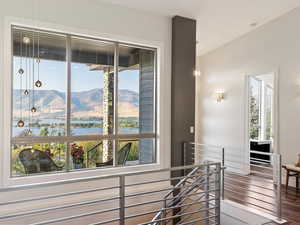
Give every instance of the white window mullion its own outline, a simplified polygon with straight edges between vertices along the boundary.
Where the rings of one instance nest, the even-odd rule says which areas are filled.
[[[114,135],[118,136],[118,128],[119,130],[118,123],[118,96],[119,92],[118,85],[118,78],[119,60],[119,44],[117,43],[115,44],[114,61],[114,113]],[[117,152],[118,150],[118,139],[116,140],[114,140],[113,151],[113,166],[117,166],[118,156]]]
[[[71,60],[72,56],[71,41],[71,36],[69,35],[67,35],[66,46],[66,52],[67,72],[67,84],[66,103],[66,136],[71,136],[71,128],[70,124],[71,114]],[[66,153],[66,170],[69,171],[70,169],[70,142],[67,142]]]
[[[265,84],[262,80],[261,82],[260,89],[261,89],[260,96],[261,102],[260,107],[261,105],[260,110],[260,140],[265,140],[265,128],[266,126],[265,119],[266,103]]]
[[[259,113],[258,130],[258,140],[259,142],[262,138],[262,105],[263,107],[262,100],[262,84],[261,80],[260,80],[256,78],[254,78],[258,83],[258,102],[259,100],[258,106],[259,110],[257,111],[259,111],[258,115]]]

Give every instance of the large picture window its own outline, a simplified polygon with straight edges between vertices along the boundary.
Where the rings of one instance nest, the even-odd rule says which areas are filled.
[[[12,26],[12,66],[13,70],[12,78],[11,161],[11,173],[12,177],[37,174],[65,172],[93,168],[102,168],[156,163],[156,124],[155,101],[156,59],[156,49],[66,34]]]

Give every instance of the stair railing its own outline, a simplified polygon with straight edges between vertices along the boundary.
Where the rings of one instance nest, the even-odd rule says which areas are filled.
[[[166,194],[163,200],[164,202],[163,208],[159,211],[151,221],[153,225],[163,225],[167,224],[172,221],[174,225],[175,224],[193,224],[190,219],[193,218],[194,214],[190,212],[195,205],[195,204],[199,204],[202,215],[198,215],[198,219],[193,222],[201,221],[208,225],[209,224],[220,224],[220,190],[221,180],[220,176],[221,172],[221,164],[219,163],[214,165],[212,169],[209,161],[201,166],[195,168],[190,172],[177,184],[174,187],[170,192]],[[179,208],[178,212],[172,214],[177,218],[167,216],[167,210],[174,208]],[[171,202],[166,202],[172,193],[174,197]],[[198,194],[196,198],[191,198],[190,195],[194,196],[197,192]],[[191,204],[183,204],[187,201],[193,202]],[[213,181],[210,181],[212,176],[213,176]],[[214,209],[214,213],[210,212]],[[215,201],[214,204],[210,202]]]
[[[137,172],[120,173],[109,176],[100,176],[81,179],[86,183],[97,183],[102,185],[96,188],[90,186],[84,189],[69,191],[67,187],[79,182],[81,180],[68,180],[49,183],[34,184],[25,186],[18,186],[0,189],[0,194],[5,195],[8,191],[37,190],[38,194],[33,197],[24,197],[20,199],[13,199],[0,201],[0,207],[8,208],[14,208],[21,204],[25,204],[32,207],[12,212],[0,211],[0,223],[12,224],[41,225],[61,223],[79,223],[83,225],[96,225],[116,223],[121,225],[128,224],[138,224],[142,225],[161,224],[166,224],[170,221],[180,224],[196,224],[201,221],[210,224],[219,224],[220,216],[220,171],[221,167],[220,163],[203,163],[203,164]],[[52,188],[56,190],[59,186],[65,190],[64,192],[54,193],[39,192],[40,188],[46,188],[51,192]],[[206,182],[205,176],[210,176],[209,183],[209,189],[205,189]],[[184,170],[190,170],[189,175],[182,175]],[[57,200],[63,198],[61,203],[54,202],[51,200]],[[180,176],[169,176],[172,174],[177,174],[180,172]],[[47,202],[47,204],[35,204],[43,201]],[[114,183],[106,182],[114,180]],[[177,185],[171,185],[176,181]],[[42,214],[48,217],[41,217]],[[206,204],[209,200],[210,204]],[[107,206],[108,203],[112,205]]]
[[[245,158],[244,154],[237,154],[238,151],[227,149],[221,146],[220,146],[187,142],[183,144],[183,153],[185,165],[198,164],[202,162],[220,162],[222,166],[221,179],[221,198],[233,201],[237,203],[264,213],[266,217],[271,219],[274,223],[282,224],[287,221],[283,219],[282,212],[282,187],[282,174],[281,155],[277,153],[271,153],[261,152],[250,150],[249,163],[245,163]],[[268,156],[270,160],[256,160],[253,156]]]

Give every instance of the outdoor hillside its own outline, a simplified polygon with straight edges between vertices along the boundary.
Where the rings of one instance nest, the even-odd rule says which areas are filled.
[[[93,89],[92,90],[72,93],[72,110],[73,118],[78,118],[101,117],[102,115],[103,89]],[[35,106],[38,110],[36,115],[40,117],[51,118],[59,118],[64,116],[65,112],[65,93],[53,90],[36,90],[34,95],[35,101]],[[119,90],[119,117],[138,117],[138,110],[139,98],[138,93],[128,90]],[[14,90],[14,100],[13,100],[15,116],[19,115],[20,106],[21,102],[20,90]],[[28,97],[21,96],[23,97],[22,103],[24,110],[28,103]]]

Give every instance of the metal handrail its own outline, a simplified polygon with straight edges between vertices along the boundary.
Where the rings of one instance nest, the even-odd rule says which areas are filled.
[[[168,198],[170,194],[174,193],[174,190],[178,190],[178,189],[187,179],[195,174],[199,169],[199,167],[194,168],[184,179],[183,179],[178,183],[176,184],[174,188],[165,195],[163,199],[166,201],[165,199]],[[157,220],[157,219],[161,217],[164,212],[166,207],[167,207],[166,203],[165,203],[164,207],[160,210],[152,220],[152,222]]]
[[[183,179],[178,183],[175,185],[174,189],[178,188],[179,187],[188,179],[196,173],[199,169],[199,167],[194,168],[184,179]],[[164,198],[166,198],[175,191],[173,190],[169,192]]]
[[[3,202],[0,202],[0,206],[3,205],[7,205],[14,204],[23,203],[31,201],[36,201],[48,199],[64,197],[73,195],[84,194],[88,193],[102,191],[115,189],[120,187],[118,186],[110,186],[112,187],[100,188],[96,188],[87,190],[70,192],[65,193],[61,194],[57,194],[44,196],[31,198],[25,199],[15,200]]]
[[[31,223],[34,224],[51,224],[68,220],[72,220],[90,216],[112,212],[119,212],[119,217],[110,220],[94,223],[97,224],[102,224],[114,222],[119,222],[120,225],[124,225],[126,220],[132,218],[153,213],[159,212],[163,210],[173,210],[179,207],[181,207],[186,210],[171,216],[167,216],[163,218],[157,218],[161,222],[174,219],[179,218],[196,213],[187,208],[200,203],[206,204],[206,202],[219,202],[220,200],[217,193],[221,191],[213,178],[209,184],[203,181],[205,176],[213,176],[218,179],[218,174],[221,172],[216,169],[210,170],[209,174],[205,173],[207,167],[220,168],[219,163],[209,162],[201,164],[154,170],[116,174],[112,176],[98,177],[93,177],[84,180],[101,180],[115,178],[119,180],[119,184],[111,187],[98,188],[52,195],[40,196],[13,201],[1,202],[0,205],[24,203],[25,202],[41,200],[46,200],[52,198],[71,196],[78,194],[90,193],[95,191],[102,192],[114,189],[119,190],[119,194],[115,196],[77,202],[69,204],[53,206],[51,207],[35,209],[8,214],[4,214],[0,215],[0,220],[16,218],[24,216],[32,216],[45,212],[49,213],[53,211],[81,206],[85,206],[111,201],[119,202],[119,206],[106,209],[100,210],[52,219]],[[181,176],[136,183],[132,183],[126,184],[126,178],[131,176],[169,172],[187,170],[191,168],[194,172],[187,176]],[[144,184],[144,185],[148,185],[152,183],[162,182],[165,186],[165,181],[179,180],[177,185],[166,188],[159,187],[159,190],[131,193],[126,193],[126,188],[130,188]],[[169,193],[166,198],[156,200],[139,202],[129,205],[125,205],[128,198],[145,196],[157,192],[165,193],[163,192],[172,193],[179,188],[180,188],[182,193],[171,197]],[[156,210],[128,215],[125,214],[125,209],[147,205],[159,202],[168,202],[175,203]],[[212,217],[217,221],[219,216],[217,208],[219,208],[219,203],[208,209],[202,209],[197,212],[215,209],[215,215]],[[183,197],[194,199],[195,195],[195,202],[183,202]],[[204,185],[212,186],[213,187],[205,191],[201,187]],[[62,182],[56,182],[60,184],[71,183],[74,181],[64,181]],[[203,200],[201,196],[208,194],[209,198]],[[32,187],[39,187],[47,184],[39,184]],[[16,191],[25,187],[15,187]],[[147,224],[151,224],[151,222],[147,222]],[[191,183],[187,181],[189,181],[194,181]],[[213,204],[209,204],[211,207]]]
[[[206,173],[201,176],[195,179],[192,179],[192,183],[189,185],[185,185],[185,181],[186,182],[197,173],[198,173],[199,167],[196,167],[190,172],[188,174],[185,178],[175,185],[174,189],[172,190],[164,196],[164,206],[153,218],[150,224],[158,225],[162,223],[167,224],[172,217],[166,217],[166,208],[170,208],[179,207],[181,208],[179,217],[181,218],[187,210],[189,210],[191,206],[188,206],[182,209],[178,204],[188,198],[189,193],[196,189],[196,193],[202,187],[198,184],[204,185],[209,188],[202,192],[206,198],[205,203],[207,208],[211,207],[209,201],[210,196],[209,192],[215,192],[216,199],[216,207],[212,208],[216,210],[216,220],[219,222],[215,224],[220,224],[220,202],[220,195],[217,195],[216,193],[220,192],[220,188],[212,190],[208,187],[210,182],[205,178],[214,174],[218,174],[218,172],[210,171],[209,169],[204,172]],[[176,201],[172,201],[167,203],[166,199],[170,196],[171,193],[177,197]],[[215,187],[221,184],[218,176],[217,178],[217,185],[215,182]],[[217,166],[216,170],[220,172],[221,170],[221,165]],[[199,201],[203,196],[201,196],[195,201]],[[204,210],[208,216],[209,210]],[[188,217],[189,219],[192,215],[190,212]],[[182,224],[187,224],[185,223],[179,223]],[[177,215],[175,213],[175,218]],[[175,193],[179,191],[179,193]]]
[[[271,168],[270,163],[265,163],[256,161],[255,164],[251,161],[249,162],[249,166],[255,167],[258,171],[254,171],[249,175],[243,175],[239,173],[235,172],[229,172],[225,166],[225,156],[226,158],[226,165],[233,163],[229,155],[227,159],[224,146],[210,145],[194,143],[185,143],[183,146],[185,147],[184,152],[184,157],[186,157],[186,153],[189,149],[187,149],[190,145],[190,151],[198,151],[197,155],[198,153],[205,159],[206,155],[205,154],[208,149],[213,148],[215,154],[219,155],[219,157],[208,157],[214,160],[216,162],[221,162],[223,170],[222,171],[222,199],[227,198],[227,191],[235,194],[228,198],[239,203],[244,203],[248,207],[256,207],[268,211],[268,214],[274,215],[278,221],[284,221],[282,217],[281,190],[282,180],[281,156],[280,154],[272,153],[268,153],[250,150],[250,153],[252,153],[269,156],[274,160]],[[246,180],[250,177],[254,182],[250,184],[255,188],[260,188],[252,190],[248,188],[241,185],[237,185],[233,187],[230,183],[249,184]],[[247,199],[242,200],[233,196],[237,194],[247,194]],[[272,187],[265,187],[261,185],[256,184],[255,182],[262,182],[260,181],[266,182],[270,185],[275,185]],[[271,199],[273,201],[268,201],[264,198],[260,198],[251,196],[251,192],[256,195],[264,196]],[[272,210],[268,209],[259,205],[259,202],[272,206]],[[266,194],[264,190],[271,191],[272,195]],[[241,168],[230,166],[228,167],[238,170]],[[242,162],[233,162],[236,164],[244,165]],[[251,202],[250,199],[254,199],[256,203]],[[203,149],[200,149],[195,146],[203,147]],[[196,152],[193,153],[192,156],[196,156]],[[268,174],[261,172],[262,171],[267,171]],[[219,149],[219,153],[215,151]],[[267,181],[270,179],[270,182]]]

